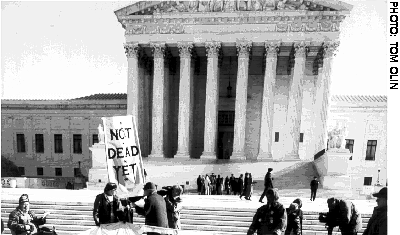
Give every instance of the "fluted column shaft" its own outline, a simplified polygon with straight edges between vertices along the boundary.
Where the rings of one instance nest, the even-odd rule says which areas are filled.
[[[285,149],[287,152],[285,159],[288,160],[299,159],[299,155],[298,152],[299,148],[300,132],[302,111],[303,93],[302,81],[305,73],[305,66],[307,50],[307,47],[304,42],[299,43],[295,43],[295,61],[293,78],[290,87],[289,96],[289,100],[287,112],[286,127],[287,128],[286,135],[286,142]]]
[[[323,59],[319,69],[318,79],[316,85],[316,93],[314,105],[315,123],[314,133],[315,139],[315,153],[321,150],[326,148],[327,144],[327,130],[328,110],[330,101],[331,69],[334,53],[339,44],[336,42],[328,42],[323,44]]]
[[[165,95],[165,76],[164,69],[165,43],[150,43],[153,50],[154,60],[154,68],[153,91],[153,98],[152,102],[153,106],[152,113],[152,148],[150,157],[155,157],[164,158],[164,121],[164,117]]]
[[[247,102],[248,71],[249,67],[249,58],[252,42],[248,41],[241,41],[236,44],[237,49],[238,53],[238,66],[237,79],[236,92],[235,111],[234,134],[234,138],[233,151],[231,159],[246,159],[244,151],[245,149],[246,116]]]
[[[191,43],[182,43],[178,43],[180,59],[180,72],[179,95],[178,134],[178,149],[177,153],[174,157],[179,157],[190,158],[190,143],[192,111],[193,93],[193,77],[191,71],[191,55],[193,44]]]
[[[218,59],[221,46],[221,42],[206,42],[205,46],[207,54],[207,72],[206,91],[205,114],[204,141],[204,150],[201,157],[202,158],[216,159],[216,143],[217,139],[218,117],[219,86],[219,63]]]
[[[139,51],[139,47],[138,43],[124,43],[125,52],[128,62],[128,71],[127,94],[127,115],[133,115],[137,126],[138,126],[139,110],[139,97],[140,91],[139,93],[140,85],[139,68],[138,57]]]
[[[274,42],[267,43],[267,41],[265,45],[266,55],[266,60],[264,80],[264,85],[262,103],[261,123],[260,134],[260,142],[259,153],[257,159],[272,159],[272,151],[273,128],[274,106],[274,91],[276,76],[277,55],[279,50],[280,43]]]

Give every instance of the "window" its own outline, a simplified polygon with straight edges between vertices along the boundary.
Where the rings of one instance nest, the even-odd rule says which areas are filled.
[[[54,134],[54,149],[55,153],[63,153],[62,142],[62,134]]]
[[[44,153],[44,138],[43,134],[35,134],[35,141],[36,153]]]
[[[372,177],[364,177],[364,186],[371,186],[372,184]]]
[[[299,142],[302,143],[303,143],[304,137],[304,133],[300,133],[300,138]]]
[[[24,134],[17,134],[17,152],[22,153],[26,152],[25,151],[25,139]]]
[[[98,134],[93,134],[92,138],[93,142],[92,140],[93,145],[97,143],[99,143]]]
[[[346,144],[345,148],[348,149],[349,149],[350,153],[353,153],[354,139],[346,139]]]
[[[82,154],[82,135],[80,134],[74,134],[73,137],[73,153],[76,154]]]
[[[58,176],[62,176],[62,168],[55,168],[55,175]]]
[[[43,168],[41,167],[37,167],[37,175],[39,176],[43,176]]]
[[[349,149],[350,153],[353,153],[354,139],[346,139],[346,144],[345,148],[348,149]],[[352,160],[352,156],[351,156],[349,160]]]
[[[377,140],[368,140],[367,145],[366,156],[365,160],[375,160],[375,156],[377,143]]]
[[[275,142],[279,142],[279,132],[275,132]]]
[[[21,175],[25,175],[25,168],[23,167],[18,167],[18,171],[20,174]]]

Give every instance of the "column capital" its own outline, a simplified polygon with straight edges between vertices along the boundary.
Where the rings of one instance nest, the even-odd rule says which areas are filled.
[[[252,45],[252,41],[237,41],[236,43],[237,53],[238,51],[238,56],[239,58],[242,57],[248,58],[250,54],[250,52]]]
[[[306,58],[308,51],[309,43],[302,41],[300,42],[295,42],[294,45],[295,54],[295,58]]]
[[[331,58],[336,55],[337,48],[338,48],[340,43],[337,41],[327,41],[329,42],[324,42],[322,48],[323,46],[323,54],[324,58]]]
[[[178,42],[178,44],[179,54],[181,58],[190,58],[191,56],[193,47],[193,43],[191,42]]]
[[[266,54],[265,56],[269,58],[276,58],[279,52],[280,48],[281,42],[273,41],[265,41],[265,50]]]
[[[150,46],[152,49],[154,58],[164,58],[166,45],[165,44],[164,42],[150,42]]]
[[[221,48],[221,42],[214,41],[212,42],[206,42],[205,45],[207,57],[217,57],[219,56],[219,52]]]
[[[139,44],[136,42],[128,42],[123,44],[127,58],[138,58],[139,52]]]

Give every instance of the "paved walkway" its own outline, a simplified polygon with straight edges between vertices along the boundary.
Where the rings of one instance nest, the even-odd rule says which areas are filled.
[[[13,200],[17,201],[21,194],[25,193],[28,194],[31,201],[38,201],[58,203],[69,203],[74,204],[78,203],[89,204],[93,203],[96,195],[103,192],[100,190],[76,190],[54,189],[40,189],[18,188],[2,188],[1,197],[2,200]],[[259,198],[258,194],[252,197],[252,201],[240,200],[238,196],[228,195],[183,195],[183,206],[190,206],[206,208],[250,208],[255,210],[262,205],[258,200]],[[318,198],[313,202],[309,200],[309,197],[303,197],[299,195],[303,202],[303,211],[323,212],[328,210],[326,202],[326,198]],[[364,214],[372,214],[373,209],[376,205],[375,199],[370,200],[352,200],[360,212]],[[297,197],[286,197],[284,196],[280,198],[281,203],[286,207]],[[267,202],[265,198],[263,202]]]

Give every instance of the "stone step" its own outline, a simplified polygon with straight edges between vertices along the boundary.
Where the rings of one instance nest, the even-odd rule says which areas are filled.
[[[93,204],[92,206],[78,205],[74,206],[64,205],[52,205],[46,204],[32,203],[31,202],[30,207],[32,210],[41,209],[48,209],[57,210],[55,209],[62,210],[80,210],[84,211],[93,210]],[[1,204],[2,208],[15,208],[19,205],[16,203],[10,203],[8,202],[4,203],[2,202]]]
[[[34,212],[39,215],[42,215],[47,211],[51,212],[53,214],[60,214],[77,215],[92,215],[93,212],[92,211],[88,211],[70,210],[59,210],[45,209],[47,210],[42,209],[38,208],[40,209],[35,209]],[[8,214],[12,212],[15,208],[3,208],[2,206],[2,212],[8,213]]]

